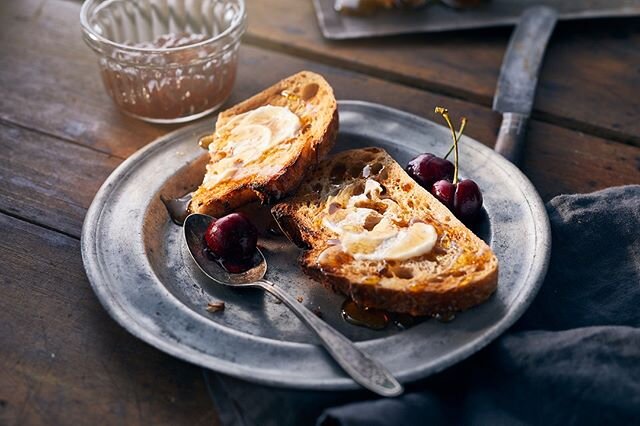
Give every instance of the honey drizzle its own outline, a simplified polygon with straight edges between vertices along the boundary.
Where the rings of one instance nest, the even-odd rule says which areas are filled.
[[[408,314],[388,312],[384,310],[364,307],[359,305],[351,299],[346,299],[343,304],[341,310],[341,315],[344,320],[350,324],[375,330],[383,330],[391,323],[401,330],[405,330],[429,317],[416,317]],[[433,317],[442,322],[447,322],[452,320],[453,316],[450,318]]]
[[[390,321],[388,313],[381,310],[358,306],[352,299],[346,299],[341,308],[342,317],[345,321],[351,324],[365,327],[376,330],[381,330],[387,327]]]
[[[171,199],[160,196],[161,201],[163,202],[172,221],[177,225],[182,226],[186,218],[189,214],[189,206],[193,195],[193,191],[181,197],[172,199]]]

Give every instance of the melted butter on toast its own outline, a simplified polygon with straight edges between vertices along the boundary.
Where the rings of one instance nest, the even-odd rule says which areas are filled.
[[[326,214],[322,221],[323,226],[337,235],[343,251],[357,260],[406,260],[428,254],[434,247],[438,238],[436,230],[432,225],[421,222],[404,223],[402,209],[394,200],[382,197],[383,188],[376,180],[369,178],[365,181],[362,194],[355,195],[357,183],[348,184],[339,193],[328,200]]]
[[[267,176],[276,173],[285,166],[290,157],[289,152],[292,148],[292,142],[302,127],[302,120],[287,107],[266,105],[235,116],[216,131],[213,143],[208,144],[211,160],[207,167],[207,173],[202,185],[210,188],[222,183],[232,180],[239,180],[248,177],[263,175]]]

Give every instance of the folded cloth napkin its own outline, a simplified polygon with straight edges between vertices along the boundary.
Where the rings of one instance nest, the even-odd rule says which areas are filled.
[[[420,382],[408,386],[405,395],[392,399],[372,399],[366,392],[304,392],[269,388],[210,373],[206,377],[223,424],[235,426],[316,424],[321,425],[429,425],[472,424],[476,425],[523,424],[640,424],[640,185],[606,189],[591,194],[558,196],[546,204],[551,223],[553,247],[548,275],[535,300],[523,317],[506,333],[482,351],[456,366]]]

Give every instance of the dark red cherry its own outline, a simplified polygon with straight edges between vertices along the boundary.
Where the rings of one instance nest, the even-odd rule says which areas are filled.
[[[213,254],[225,260],[233,261],[251,258],[256,249],[257,241],[257,229],[245,215],[241,213],[232,213],[214,221],[208,228],[205,233],[205,240],[208,247]]]
[[[425,153],[419,155],[410,161],[406,168],[407,173],[422,186],[427,189],[430,189],[434,183],[440,180],[452,180],[454,173],[454,166],[450,161],[436,156],[430,153]]]
[[[233,274],[240,273],[247,271],[252,268],[253,265],[251,261],[253,259],[243,259],[245,260],[231,261],[224,260],[220,262],[226,271]]]
[[[482,194],[477,184],[472,180],[469,179],[458,182],[453,199],[453,212],[461,221],[467,225],[471,225],[476,221],[481,209],[483,202]]]
[[[439,180],[432,185],[430,192],[441,202],[447,207],[451,210],[454,204],[454,198],[456,187],[453,183],[447,180]]]

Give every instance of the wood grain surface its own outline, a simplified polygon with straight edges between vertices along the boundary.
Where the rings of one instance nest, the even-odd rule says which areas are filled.
[[[445,94],[490,106],[495,89],[503,54],[510,35],[510,29],[498,29],[438,34],[424,34],[349,41],[330,41],[322,38],[311,1],[285,0],[247,0],[249,15],[258,18],[249,20],[249,29],[245,40],[256,45],[291,52],[303,57],[336,65],[412,86]],[[629,143],[640,145],[640,99],[628,89],[640,87],[640,18],[635,19],[560,23],[550,42],[540,77],[534,116],[549,122]]]
[[[3,276],[0,303],[0,372],[0,425],[38,424],[47,425],[193,424],[198,425],[216,424],[216,417],[209,400],[200,369],[175,359],[135,339],[110,319],[95,297],[84,273],[78,240],[0,213],[0,268]]]
[[[95,55],[82,43],[78,20],[79,2],[60,0],[0,1],[0,233],[0,324],[0,424],[217,424],[199,369],[170,357],[133,338],[108,317],[93,294],[83,270],[79,242],[83,219],[96,191],[111,172],[133,152],[179,126],[153,126],[122,115],[106,96],[98,75]],[[456,117],[464,114],[470,119],[467,134],[492,147],[500,117],[490,109],[490,101],[508,32],[503,30],[432,36],[393,37],[388,39],[333,43],[321,40],[310,2],[249,0],[250,28],[242,48],[237,83],[227,105],[232,105],[284,77],[306,68],[321,73],[329,80],[338,98],[374,101],[436,120],[433,106],[446,105]],[[530,125],[523,169],[546,200],[559,193],[584,192],[609,186],[640,182],[640,133],[637,95],[640,85],[638,20],[618,24],[587,25],[588,33],[573,25],[563,25],[552,43],[543,74],[534,118]]]

